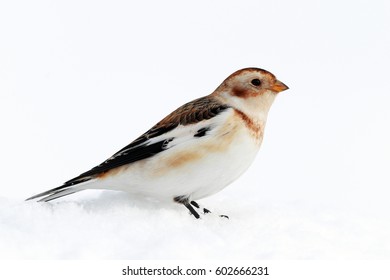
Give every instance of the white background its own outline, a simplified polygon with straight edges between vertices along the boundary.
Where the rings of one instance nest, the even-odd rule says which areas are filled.
[[[0,167],[2,180],[0,187],[0,257],[5,258],[248,258],[283,259],[390,259],[390,172],[390,93],[389,89],[390,41],[390,2],[385,0],[335,1],[278,1],[0,1]],[[194,221],[181,206],[159,205],[116,193],[88,191],[48,205],[21,202],[27,197],[56,186],[96,165],[140,135],[181,104],[210,93],[233,71],[251,66],[267,69],[291,88],[279,95],[271,109],[262,148],[251,168],[237,181],[217,195],[201,201],[209,208],[230,216],[229,222],[207,216],[201,221]]]

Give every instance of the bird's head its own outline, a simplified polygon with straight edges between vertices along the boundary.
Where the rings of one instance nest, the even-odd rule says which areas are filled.
[[[265,70],[257,68],[245,68],[235,72],[225,79],[221,85],[216,89],[212,95],[221,99],[229,105],[251,116],[264,115],[266,116],[273,101],[276,95],[280,92],[288,89],[287,85],[276,79],[275,75]]]

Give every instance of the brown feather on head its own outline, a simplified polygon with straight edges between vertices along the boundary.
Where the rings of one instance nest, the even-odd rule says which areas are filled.
[[[235,72],[225,79],[222,84],[218,87],[214,93],[216,96],[223,92],[229,91],[232,96],[243,98],[255,97],[259,95],[263,94],[267,91],[270,91],[276,94],[289,88],[286,85],[276,79],[275,75],[263,69],[257,68],[245,68]]]

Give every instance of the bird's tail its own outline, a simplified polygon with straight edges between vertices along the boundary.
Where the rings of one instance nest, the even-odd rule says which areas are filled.
[[[86,185],[91,185],[89,184],[96,180],[89,180],[86,182],[84,182],[76,184],[72,184],[66,183],[63,185],[38,194],[33,196],[26,199],[26,201],[30,200],[39,199],[38,202],[46,202],[65,196],[90,188]]]

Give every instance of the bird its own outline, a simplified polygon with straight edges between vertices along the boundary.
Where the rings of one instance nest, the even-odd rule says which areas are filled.
[[[269,110],[277,94],[288,89],[286,85],[277,79],[274,74],[260,68],[250,67],[238,70],[229,76],[210,94],[187,103],[176,109],[139,137],[100,164],[57,187],[25,199],[46,202],[81,191],[89,189],[104,189],[122,191],[139,196],[154,198],[160,201],[168,201],[184,205],[196,219],[212,211],[201,207],[196,201],[219,192],[242,175],[252,163],[261,146]]]

